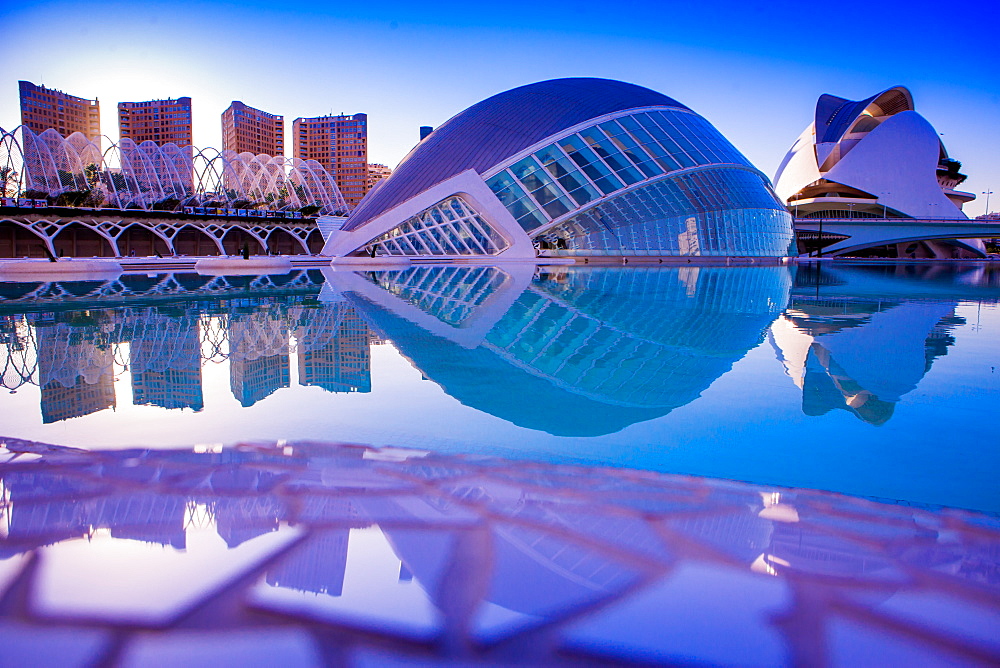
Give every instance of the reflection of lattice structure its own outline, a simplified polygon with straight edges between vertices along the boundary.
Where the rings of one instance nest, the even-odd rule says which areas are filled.
[[[184,496],[137,492],[105,497],[88,506],[85,516],[89,525],[110,528],[116,537],[167,545],[181,549],[185,547],[186,539],[184,523],[188,504]]]
[[[36,346],[34,338],[34,330],[27,325],[27,321],[22,316],[5,315],[0,317],[0,354],[3,358],[0,362],[0,387],[11,390],[15,390],[25,384],[37,384],[36,374],[37,370]]]
[[[156,299],[185,299],[191,297],[202,299],[229,299],[254,296],[258,298],[271,294],[316,293],[323,282],[322,275],[317,272],[298,270],[284,276],[276,277],[265,276],[249,277],[200,276],[193,274],[162,274],[151,277],[135,275],[124,275],[119,278],[102,282],[72,284],[72,288],[59,282],[41,283],[32,288],[30,284],[21,284],[23,292],[0,294],[0,307],[20,306],[29,309],[45,304],[65,306],[76,302],[83,308],[93,308],[98,301],[102,309],[116,301],[126,301],[131,298]]]
[[[0,316],[0,379],[3,387],[12,391],[26,384],[46,384],[54,378],[65,387],[76,386],[76,376],[84,374],[92,385],[107,369],[131,368],[137,403],[151,403],[168,407],[201,407],[200,363],[227,360],[231,351],[229,321],[245,320],[244,311],[260,306],[268,315],[236,328],[236,349],[242,355],[261,356],[287,350],[287,328],[295,327],[304,350],[323,346],[336,334],[343,307],[302,308],[294,305],[316,292],[323,279],[318,272],[298,271],[283,277],[237,278],[163,275],[153,278],[135,275],[92,285],[80,283],[46,283],[0,294],[0,307],[22,307],[26,313]],[[38,313],[39,309],[70,305],[75,302],[90,315]],[[119,304],[134,298],[170,305],[170,316],[149,306],[124,307]],[[44,380],[39,381],[38,336],[47,347]],[[183,301],[188,296],[199,298],[197,304]],[[99,308],[101,304],[118,303],[116,308]],[[129,349],[119,345],[131,342]]]
[[[320,310],[304,310],[303,314],[313,315],[312,321],[297,329],[299,381],[301,385],[316,385],[330,392],[369,392],[371,388],[369,344],[370,333],[367,326],[354,309],[343,302]]]
[[[197,318],[192,317],[172,318],[152,313],[134,323],[130,349],[130,366],[132,374],[133,403],[137,405],[150,404],[170,409],[179,408],[191,408],[197,412],[203,408],[201,364],[201,341]],[[141,322],[141,332],[138,326]]]
[[[399,272],[375,272],[370,275],[379,285],[446,323],[456,325],[461,323],[503,283],[506,274],[494,267],[421,267]]]
[[[703,389],[761,340],[761,332],[778,313],[779,304],[765,299],[788,289],[786,274],[776,268],[747,269],[701,268],[697,274],[623,269],[597,273],[575,272],[561,281],[541,281],[523,294],[487,338],[487,346],[505,359],[566,389],[602,401],[627,405],[678,406],[695,399]]]

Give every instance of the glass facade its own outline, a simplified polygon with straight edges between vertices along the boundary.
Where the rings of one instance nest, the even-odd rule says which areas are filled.
[[[496,255],[509,247],[509,243],[478,214],[467,201],[458,196],[452,196],[409,218],[396,227],[368,243],[363,250],[368,254],[415,256],[430,255],[456,256],[471,255]]]
[[[793,238],[789,213],[775,200],[766,182],[757,173],[738,168],[719,168],[681,173],[672,178],[662,179],[623,193],[562,221],[535,237],[539,248],[561,255],[665,255],[714,256],[778,256],[787,254]]]
[[[533,237],[538,248],[551,254],[582,255],[658,254],[680,255],[784,255],[792,238],[790,217],[755,168],[705,119],[683,110],[642,111],[605,121],[566,136],[510,164],[485,180],[519,225]],[[594,206],[592,202],[631,189]],[[695,168],[672,177],[670,173]]]

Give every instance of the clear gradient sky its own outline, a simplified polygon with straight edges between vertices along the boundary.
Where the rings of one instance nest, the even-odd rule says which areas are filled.
[[[990,209],[1000,210],[1000,4],[997,0],[954,1],[793,2],[786,0],[696,1],[439,0],[435,2],[327,2],[308,0],[94,2],[86,0],[17,3],[0,0],[0,126],[11,129],[19,123],[17,80],[24,79],[102,102],[102,132],[117,139],[116,102],[192,96],[195,145],[221,147],[220,114],[235,99],[285,117],[287,134],[295,117],[364,112],[369,115],[369,159],[394,166],[417,141],[419,125],[436,125],[475,102],[506,89],[552,77],[591,76],[625,80],[666,93],[708,118],[765,173],[772,176],[785,152],[812,117],[817,96],[826,92],[857,100],[898,84],[911,88],[918,110],[938,129],[951,156],[961,161],[969,178],[961,188],[976,193],[993,189]],[[972,217],[984,212],[983,196],[965,208]]]

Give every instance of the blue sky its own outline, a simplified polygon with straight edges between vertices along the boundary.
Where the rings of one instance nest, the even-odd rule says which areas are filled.
[[[394,166],[416,142],[419,125],[436,125],[484,97],[522,84],[564,76],[596,76],[630,81],[669,94],[708,118],[761,169],[771,176],[790,144],[811,119],[816,99],[824,91],[857,100],[899,83],[912,89],[918,110],[940,131],[951,156],[963,161],[969,192],[997,191],[990,208],[1000,210],[1000,51],[996,48],[1000,3],[994,1],[841,3],[699,1],[682,3],[621,0],[614,2],[467,1],[354,3],[296,2],[180,2],[28,2],[0,7],[2,78],[0,82],[0,127],[13,128],[19,121],[17,79],[24,79],[101,101],[103,133],[117,137],[116,102],[190,95],[193,99],[195,144],[220,146],[220,114],[234,98],[285,117],[289,132],[292,118],[330,113],[369,113],[369,159]],[[983,212],[982,198],[966,207],[972,216]]]

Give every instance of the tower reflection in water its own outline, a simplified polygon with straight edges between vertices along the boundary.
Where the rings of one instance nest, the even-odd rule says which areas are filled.
[[[394,272],[371,272],[365,275],[335,273],[329,278],[382,337],[391,339],[398,350],[426,377],[462,403],[524,427],[560,436],[593,436],[615,432],[631,424],[659,417],[696,399],[702,391],[763,340],[765,331],[786,303],[791,277],[784,267],[600,268],[544,268],[506,266],[470,268],[415,268]]]
[[[39,385],[43,424],[86,415],[117,405],[114,382],[123,371],[130,371],[133,403],[165,408],[203,410],[202,366],[212,362],[228,362],[232,395],[246,408],[289,384],[291,355],[297,358],[299,385],[320,387],[329,392],[369,392],[371,387],[369,346],[373,336],[349,304],[317,301],[323,281],[319,272],[299,272],[277,285],[268,277],[253,278],[162,275],[154,281],[129,277],[103,283],[38,284],[31,295],[7,295],[1,307],[9,313],[0,315],[4,348],[3,385],[13,391],[24,385]],[[6,284],[7,289],[24,288],[17,284]]]

